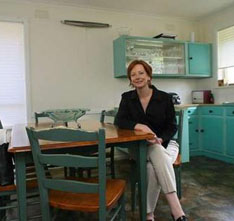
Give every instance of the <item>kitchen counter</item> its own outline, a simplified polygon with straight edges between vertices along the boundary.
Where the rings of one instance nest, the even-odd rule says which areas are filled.
[[[210,106],[222,106],[227,107],[225,106],[229,107],[232,106],[230,107],[234,106],[234,103],[232,102],[228,103],[224,103],[216,104],[186,104],[174,105],[175,109],[179,110],[182,109],[186,109],[190,107],[195,107]]]

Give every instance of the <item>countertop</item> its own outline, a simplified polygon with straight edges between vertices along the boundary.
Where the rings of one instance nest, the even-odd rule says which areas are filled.
[[[213,104],[186,104],[174,105],[175,109],[185,109],[190,107],[194,107],[207,106],[219,106],[230,107],[234,107],[234,103],[232,101],[231,103],[227,103]]]

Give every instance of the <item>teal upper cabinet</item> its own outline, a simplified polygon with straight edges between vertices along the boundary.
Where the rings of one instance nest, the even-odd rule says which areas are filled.
[[[212,72],[211,56],[211,44],[199,43],[188,43],[188,75],[191,76],[210,77]]]
[[[114,71],[115,77],[127,77],[127,67],[132,60],[139,59],[144,60],[149,63],[152,67],[153,71],[153,77],[174,77],[178,78],[201,77],[211,77],[211,71],[206,71],[201,72],[203,65],[207,60],[211,61],[211,58],[203,59],[208,55],[201,55],[202,51],[200,48],[200,45],[207,45],[212,46],[209,44],[193,44],[198,46],[199,50],[195,50],[192,44],[183,41],[159,39],[143,37],[126,36],[122,36],[114,40],[113,44],[114,48]],[[198,52],[199,57],[198,61],[203,63],[194,66],[189,58],[188,53],[193,53]],[[208,65],[211,70],[210,63]],[[210,74],[206,73],[210,72]]]

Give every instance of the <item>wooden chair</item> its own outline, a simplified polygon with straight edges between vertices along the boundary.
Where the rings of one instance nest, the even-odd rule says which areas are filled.
[[[110,210],[115,209],[114,217],[120,216],[122,220],[126,220],[125,216],[124,199],[124,192],[126,184],[125,180],[115,179],[106,179],[106,164],[105,133],[104,129],[101,129],[97,132],[88,132],[78,129],[58,128],[36,131],[31,128],[26,128],[29,139],[32,149],[33,157],[36,168],[38,179],[41,202],[42,216],[42,221],[47,221],[51,220],[50,209],[49,205],[54,208],[57,208],[67,210],[87,212],[98,212],[100,221],[106,220],[108,214],[110,214]],[[63,142],[78,141],[82,142],[93,141],[98,141],[98,157],[91,157],[78,155],[60,154],[43,154],[40,149],[39,140],[59,141]],[[98,179],[90,178],[80,178],[73,177],[61,179],[46,178],[45,174],[44,165],[52,165],[66,167],[98,167]]]
[[[181,111],[176,111],[176,115],[178,128],[177,134],[175,135],[175,139],[176,141],[179,145],[179,153],[176,160],[173,165],[175,173],[176,180],[177,192],[178,197],[180,200],[182,196],[181,179],[181,168],[182,164],[181,157],[181,148],[183,136],[184,127],[183,129],[184,121],[184,110],[179,110]]]
[[[47,118],[48,121],[48,119],[51,120],[49,117],[49,115],[42,111],[43,112],[34,112],[35,122],[36,125],[38,125],[41,118]],[[68,176],[68,172],[68,168],[64,168],[64,172],[65,176]],[[71,169],[69,172],[69,173],[73,173],[75,172]],[[67,122],[65,122],[65,126],[67,126]]]
[[[84,170],[77,168],[78,169],[74,168],[64,168],[64,172],[65,176],[72,175],[74,176],[76,173],[81,177],[83,176]],[[48,116],[50,115],[46,113],[42,111],[43,112],[35,112],[34,114],[36,126],[37,125],[39,124],[39,120],[42,118],[47,118],[47,120],[51,120],[52,122],[52,119]],[[86,171],[89,177],[91,176],[91,171],[92,170],[88,169]],[[68,125],[68,122],[64,122],[64,124],[67,128]],[[87,111],[83,111],[83,116],[86,112]]]
[[[14,184],[10,184],[8,185],[0,186],[0,219],[1,221],[6,219],[6,212],[8,209],[17,208],[17,204],[15,202],[17,201],[16,194],[16,185]],[[39,196],[37,190],[37,181],[35,177],[35,171],[33,165],[27,165],[26,169],[27,183],[27,190],[30,190],[31,193],[29,194],[27,198],[37,197]],[[41,216],[39,215],[35,215],[37,216],[32,216],[28,219],[33,219],[38,218]],[[1,121],[0,122],[0,129],[4,129],[3,128]],[[14,200],[12,197],[14,194]],[[33,203],[34,204],[35,204],[35,200]],[[31,191],[34,190],[34,192]],[[32,202],[31,203],[28,204],[32,204]]]
[[[112,178],[114,179],[115,177],[115,166],[114,161],[115,147],[113,146],[110,147],[110,152],[107,152],[107,153],[106,157],[111,159],[110,160],[109,165],[108,165],[110,168],[111,173],[110,173]],[[117,109],[112,109],[114,110],[110,110],[108,111],[104,110],[101,112],[100,121],[102,123],[104,123],[105,119],[105,117],[110,117],[114,118],[115,117],[117,113]]]
[[[0,184],[0,219],[1,221],[6,219],[6,210],[14,208],[17,208],[17,204],[15,203],[17,200],[16,193],[16,185],[14,184],[10,184],[12,185],[1,186]],[[27,195],[27,199],[40,196],[39,195],[37,189],[37,181],[38,180],[34,179],[27,178],[27,190],[31,192]],[[28,218],[28,220],[33,219],[39,218],[42,216],[39,214],[37,215],[35,215]],[[40,203],[37,201],[33,201],[35,202],[30,202],[27,204],[32,205]],[[14,195],[15,198],[13,199],[10,197]],[[14,220],[16,219],[11,219]]]
[[[174,162],[173,166],[175,174],[176,182],[177,194],[179,199],[181,199],[182,195],[181,184],[181,168],[182,164],[181,159],[181,149],[180,149],[182,141],[183,133],[183,124],[184,114],[184,110],[179,110],[181,111],[176,111],[176,116],[177,120],[178,130],[175,136],[174,135],[174,139],[179,145],[179,152],[175,162]],[[137,192],[136,192],[138,180],[137,172],[135,168],[136,168],[136,163],[135,161],[131,159],[131,175],[130,179],[131,185],[131,200],[132,198],[131,205],[132,211],[135,211],[136,207],[136,204]]]
[[[114,158],[115,148],[116,147],[112,146],[110,148],[110,152],[108,149],[106,152],[106,158],[110,159],[109,160],[106,164],[110,169],[110,173],[107,172],[107,174],[111,176],[112,179],[115,179],[115,169]],[[103,123],[105,122],[105,117],[109,117],[113,118],[115,117],[117,113],[117,109],[112,109],[114,110],[105,111],[107,110],[102,110],[101,113],[100,118],[100,122]],[[88,177],[91,177],[91,170],[94,168],[89,168],[88,167],[87,172]],[[80,170],[78,170],[79,177],[82,177],[84,171]],[[97,154],[92,154],[92,156],[97,156]]]

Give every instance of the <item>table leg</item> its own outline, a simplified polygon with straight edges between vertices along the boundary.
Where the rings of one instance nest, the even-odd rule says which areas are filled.
[[[18,211],[19,219],[20,221],[24,221],[27,220],[27,216],[26,199],[26,184],[25,159],[25,154],[23,153],[18,153],[16,154],[15,155],[15,161],[16,179],[17,190],[18,206]]]
[[[140,141],[139,146],[137,152],[137,162],[139,174],[139,182],[138,186],[139,190],[139,203],[140,215],[140,219],[141,221],[145,221],[146,219],[146,199],[147,183],[146,164],[147,141]]]

